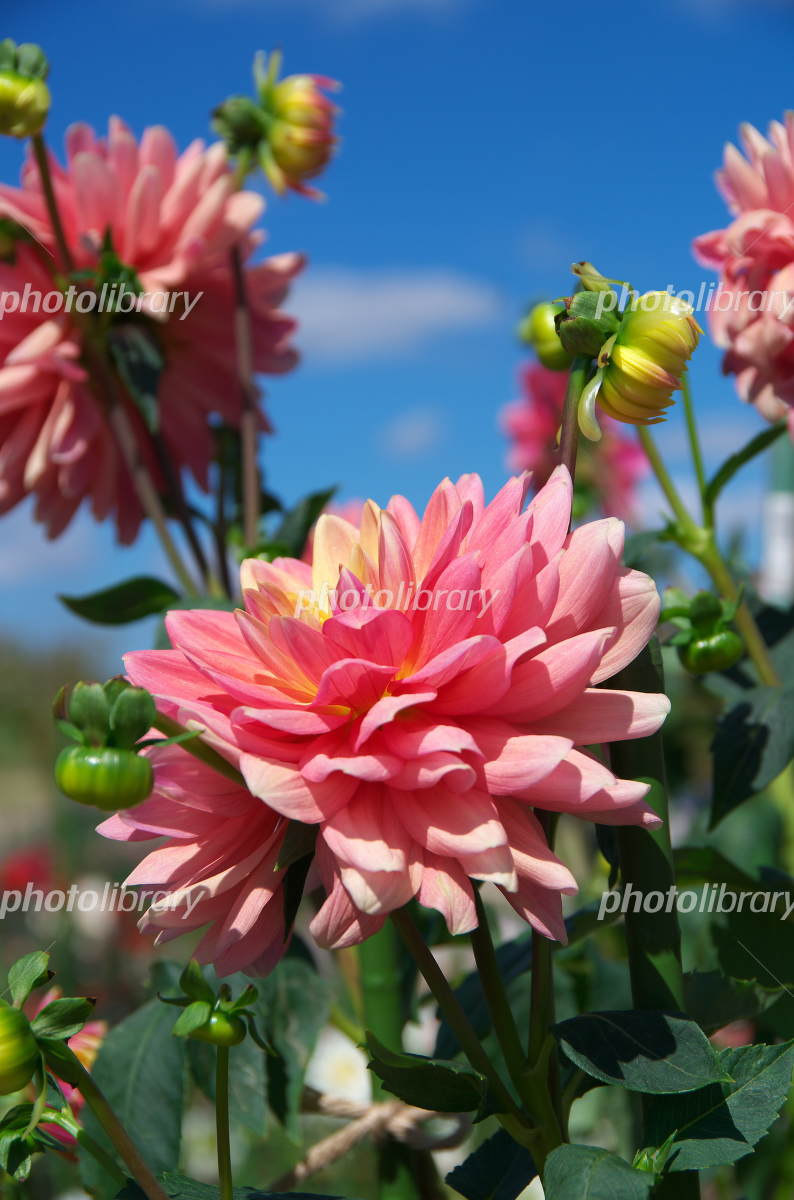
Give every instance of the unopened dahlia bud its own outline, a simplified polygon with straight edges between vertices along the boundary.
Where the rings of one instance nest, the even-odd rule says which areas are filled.
[[[27,1019],[20,1010],[0,1000],[0,1095],[4,1096],[19,1091],[29,1083],[40,1061],[41,1055]]]
[[[664,410],[672,404],[672,393],[681,386],[689,358],[697,345],[701,330],[694,318],[691,306],[667,292],[650,292],[640,296],[633,296],[622,316],[617,333],[604,345],[598,359],[598,370],[583,392],[579,410],[579,422],[584,433],[596,441],[600,435],[594,411],[596,401],[607,414],[618,420],[637,425],[656,424],[664,419]]]
[[[563,371],[570,367],[572,358],[561,342],[555,323],[556,316],[566,310],[563,302],[543,302],[534,306],[519,324],[518,333],[521,340],[533,348],[541,364],[549,369]]]
[[[282,193],[289,189],[317,198],[321,194],[307,185],[307,181],[319,175],[330,160],[338,141],[334,134],[334,119],[338,111],[321,89],[334,90],[339,86],[333,80],[317,75],[294,75],[278,80],[282,56],[276,51],[267,60],[260,53],[255,60],[254,71],[257,93],[255,100],[239,96],[231,97],[216,109],[213,115],[215,128],[223,137],[232,153],[238,155],[244,171],[257,161],[276,191]]]
[[[267,140],[260,148],[260,163],[277,192],[289,189],[311,194],[312,190],[305,187],[305,181],[319,175],[330,160],[337,142],[333,129],[336,108],[321,89],[334,90],[338,87],[335,81],[316,75],[294,75],[277,80],[282,57],[275,52],[266,67],[264,58],[259,59],[255,68],[262,106],[271,119]]]
[[[32,44],[22,44],[18,46],[9,38],[0,43],[0,133],[19,138],[31,136],[40,132],[46,121],[51,102],[50,93],[45,81],[49,69],[47,59],[39,47]]]

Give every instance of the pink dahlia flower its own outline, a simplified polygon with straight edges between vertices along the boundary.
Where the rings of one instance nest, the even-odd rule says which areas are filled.
[[[312,565],[296,560],[248,560],[242,565],[243,611],[174,611],[166,618],[173,649],[132,653],[125,659],[130,679],[151,691],[166,712],[204,727],[217,745],[231,747],[254,801],[240,793],[235,802],[261,812],[261,834],[248,818],[238,834],[222,802],[204,805],[203,855],[251,886],[273,836],[272,813],[318,827],[315,878],[327,895],[310,928],[320,945],[335,947],[362,940],[412,897],[444,914],[451,932],[465,932],[477,924],[472,880],[494,882],[521,916],[548,937],[564,938],[561,895],[577,890],[572,874],[548,847],[537,810],[565,812],[590,820],[620,824],[658,823],[644,801],[647,785],[617,778],[585,748],[593,744],[643,736],[659,728],[670,706],[665,696],[599,687],[636,656],[655,628],[660,601],[651,578],[622,566],[623,525],[613,518],[594,522],[568,534],[572,481],[560,467],[525,510],[526,477],[511,479],[487,507],[477,475],[440,483],[421,518],[404,497],[395,496],[384,510],[368,501],[357,527],[334,514],[320,517],[314,536]],[[164,870],[135,872],[134,880],[201,878],[207,873],[203,859],[191,866],[198,842],[189,841],[182,859],[163,859]],[[196,803],[175,774],[179,750],[163,761],[157,792],[183,804]],[[140,821],[145,805],[112,818],[113,829]],[[170,806],[150,830],[169,833]],[[219,896],[211,912],[218,920],[224,900]]]
[[[567,375],[533,363],[522,367],[520,374],[521,397],[503,407],[500,424],[511,442],[507,464],[512,470],[532,472],[535,487],[546,482],[559,461],[557,442],[567,385]],[[619,422],[605,415],[599,415],[603,436],[598,445],[581,441],[577,466],[577,483],[596,495],[598,506],[604,513],[631,522],[635,516],[637,483],[650,471],[647,459],[636,437]]]
[[[68,1045],[86,1070],[90,1072],[107,1032],[107,1024],[103,1021],[88,1021],[82,1030],[68,1040]],[[75,1119],[78,1119],[85,1102],[80,1090],[58,1078],[59,1087]],[[43,1128],[69,1152],[76,1150],[77,1144],[73,1136],[58,1125],[48,1123],[44,1123]],[[38,1003],[33,1006],[29,1014],[31,1018],[52,1002],[62,997],[62,990],[57,986],[48,990]]]
[[[275,869],[287,824],[279,814],[251,794],[177,746],[148,750],[154,769],[154,791],[141,805],[117,813],[98,827],[104,837],[133,842],[166,838],[168,842],[149,853],[125,881],[128,886],[139,885],[155,897],[140,924],[141,931],[155,933],[158,944],[206,926],[206,931],[193,955],[201,962],[213,962],[222,975],[245,969],[255,974],[266,974],[286,949],[282,885],[284,876]],[[240,756],[233,744],[209,738],[235,766]],[[180,707],[160,701],[162,708],[174,714]]]
[[[109,229],[116,252],[125,265],[134,268],[146,293],[185,292],[198,301],[183,321],[184,301],[168,316],[156,311],[162,304],[152,296],[145,308],[167,359],[158,392],[162,435],[172,460],[205,488],[214,445],[208,419],[214,413],[233,425],[240,419],[241,395],[236,369],[232,279],[228,251],[238,245],[247,258],[262,237],[251,232],[265,202],[252,192],[236,192],[223,146],[195,142],[179,156],[170,134],[162,127],[147,128],[138,144],[122,120],[112,118],[107,138],[99,140],[88,125],[74,125],[67,133],[67,166],[50,161],[66,236],[77,270],[96,270],[104,235]],[[35,495],[36,513],[52,538],[63,531],[82,502],[87,500],[97,520],[114,517],[122,542],[134,540],[142,515],[130,478],[123,465],[81,361],[81,334],[75,322],[63,311],[49,315],[29,300],[13,312],[7,304],[0,326],[0,512],[7,511],[29,494]],[[0,214],[27,228],[43,250],[19,243],[14,262],[0,262],[0,294],[54,291],[49,255],[55,254],[55,241],[44,203],[37,166],[30,159],[23,168],[21,188],[0,185]],[[290,341],[296,323],[278,310],[292,278],[302,267],[301,255],[283,254],[248,268],[247,279],[253,321],[254,367],[265,374],[286,372],[297,362]],[[146,447],[143,452],[156,476],[157,462]],[[132,413],[141,435],[144,427]]]
[[[787,414],[794,430],[794,307],[790,304],[794,283],[794,113],[786,113],[785,124],[775,121],[769,125],[768,140],[749,123],[740,127],[744,155],[732,144],[726,145],[723,169],[717,172],[717,183],[733,216],[726,228],[696,237],[693,247],[697,260],[720,271],[719,289],[710,301],[709,324],[716,344],[725,350],[723,371],[734,376],[739,395],[770,421]]]

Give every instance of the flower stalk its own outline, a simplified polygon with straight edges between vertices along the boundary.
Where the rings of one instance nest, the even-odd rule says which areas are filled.
[[[229,1047],[218,1045],[216,1049],[216,1086],[215,1093],[216,1115],[216,1136],[219,1184],[219,1200],[233,1200],[233,1191],[230,1140],[229,1087]]]
[[[357,947],[362,1012],[365,1028],[391,1049],[401,1049],[403,1024],[403,982],[400,958],[400,943],[395,927],[387,922],[382,929]],[[378,1162],[379,1200],[419,1200],[420,1194],[412,1170],[410,1149],[387,1137],[378,1147]],[[377,1077],[373,1076],[373,1099],[380,1100],[391,1098],[383,1089]]]

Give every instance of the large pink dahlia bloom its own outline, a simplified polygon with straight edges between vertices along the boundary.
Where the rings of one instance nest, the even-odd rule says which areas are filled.
[[[530,470],[536,487],[545,482],[559,462],[558,438],[567,384],[567,374],[534,363],[522,367],[520,374],[520,397],[503,407],[500,417],[502,429],[510,440],[508,464],[513,471]],[[583,485],[595,498],[597,507],[606,514],[630,522],[635,516],[638,483],[649,473],[648,461],[633,431],[610,417],[599,415],[603,436],[599,443],[580,442],[576,484]]]
[[[794,296],[794,113],[789,111],[783,124],[774,120],[769,126],[768,139],[748,123],[740,127],[744,156],[733,144],[726,145],[723,168],[717,172],[717,183],[733,216],[726,228],[696,237],[692,247],[699,262],[719,270],[719,291],[711,300],[709,315],[711,332],[718,346],[725,350],[723,370],[734,377],[741,398],[752,404],[770,421],[787,414],[794,430]]]
[[[265,204],[254,192],[236,192],[223,146],[194,142],[180,156],[170,135],[162,126],[146,129],[139,144],[122,120],[112,118],[106,139],[99,139],[88,125],[75,125],[67,132],[67,166],[50,161],[69,248],[78,270],[95,270],[106,230],[122,263],[134,268],[146,293],[203,293],[186,318],[182,301],[168,317],[156,311],[162,302],[151,300],[147,309],[167,360],[158,391],[162,434],[172,460],[205,487],[214,444],[207,418],[214,413],[233,425],[240,419],[241,397],[236,368],[230,247],[238,246],[247,259],[262,237],[251,232]],[[76,322],[64,312],[49,314],[30,300],[13,312],[8,305],[0,322],[0,512],[7,511],[30,493],[36,497],[36,514],[52,537],[62,532],[82,502],[87,501],[97,519],[115,518],[122,541],[132,541],[142,518],[139,505],[81,361],[82,341]],[[302,267],[302,256],[284,253],[246,270],[252,316],[255,369],[267,373],[283,373],[297,362],[290,340],[296,323],[278,310],[292,278]],[[20,189],[0,184],[0,216],[20,223],[51,256],[56,249],[35,162],[27,160]],[[0,262],[0,293],[53,292],[48,255],[20,243],[13,262]],[[145,454],[156,476],[156,458]]]
[[[634,658],[655,629],[659,599],[651,578],[622,566],[623,525],[614,518],[593,522],[569,534],[571,480],[559,467],[525,510],[526,478],[512,478],[487,507],[476,474],[438,486],[421,519],[404,497],[395,496],[384,510],[368,501],[357,527],[334,515],[320,517],[314,536],[312,565],[297,560],[247,561],[242,566],[243,611],[172,611],[167,620],[173,650],[132,652],[125,660],[130,680],[151,690],[167,713],[200,725],[235,760],[265,819],[273,813],[318,827],[315,875],[327,897],[310,928],[320,944],[339,947],[362,939],[413,897],[443,913],[452,932],[469,931],[476,923],[472,880],[490,881],[502,890],[517,912],[545,935],[563,938],[561,895],[577,888],[569,870],[552,854],[535,811],[543,809],[616,824],[657,822],[644,800],[646,785],[617,778],[584,747],[649,734],[660,726],[670,706],[665,696],[598,687]],[[223,799],[206,808],[205,852],[244,878],[267,843],[252,824],[234,850]],[[146,805],[112,819],[137,824]],[[160,794],[172,768],[164,761]]]

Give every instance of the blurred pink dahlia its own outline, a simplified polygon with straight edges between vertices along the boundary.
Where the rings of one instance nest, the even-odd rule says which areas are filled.
[[[559,461],[557,442],[567,385],[567,374],[533,363],[522,367],[520,374],[521,396],[501,409],[501,427],[511,441],[507,465],[513,470],[530,470],[536,487],[546,482]],[[595,498],[597,506],[606,514],[630,522],[635,514],[637,485],[649,472],[649,463],[635,435],[619,422],[601,413],[599,419],[603,435],[599,443],[580,442],[577,466],[577,486]]]
[[[327,895],[310,928],[319,944],[332,947],[359,942],[412,897],[442,913],[453,933],[476,926],[472,880],[490,881],[500,888],[520,915],[548,937],[564,938],[561,895],[577,890],[572,874],[549,848],[535,810],[563,812],[598,822],[657,824],[644,800],[646,785],[617,778],[583,747],[646,735],[659,728],[670,706],[665,696],[599,687],[636,656],[655,628],[660,601],[651,578],[622,566],[623,525],[615,519],[598,520],[568,534],[572,481],[559,467],[525,510],[528,478],[512,478],[487,507],[477,475],[440,483],[421,518],[406,499],[396,495],[383,510],[369,500],[357,527],[334,514],[321,516],[314,535],[313,564],[287,559],[242,563],[243,611],[174,611],[166,618],[173,650],[133,652],[125,659],[130,680],[151,690],[166,713],[203,726],[216,745],[230,747],[265,823],[273,814],[318,827],[314,877]],[[242,882],[263,864],[274,826],[247,821],[238,839],[221,799],[205,806],[204,855]],[[156,878],[200,879],[205,868],[191,864],[192,841],[180,859],[176,840]],[[157,795],[196,804],[173,780],[179,750],[162,760]],[[102,829],[140,820],[147,804],[113,818]],[[219,894],[211,913],[217,920],[226,901]],[[150,883],[154,873],[145,869],[132,880]],[[157,831],[168,833],[169,808]]]
[[[67,166],[51,161],[55,189],[69,247],[78,271],[96,272],[105,235],[109,230],[115,252],[126,266],[134,269],[145,293],[182,292],[199,298],[184,320],[184,301],[169,317],[157,311],[162,301],[143,306],[167,361],[158,389],[161,432],[171,459],[205,488],[214,444],[208,419],[213,413],[234,426],[240,418],[241,394],[236,372],[232,277],[228,251],[237,245],[247,259],[263,237],[252,231],[265,202],[252,192],[236,192],[223,146],[194,142],[179,156],[172,137],[162,126],[146,129],[139,144],[122,120],[111,118],[107,138],[99,139],[88,125],[73,125],[66,134]],[[52,538],[61,533],[85,499],[98,520],[114,517],[121,541],[133,541],[143,516],[83,366],[81,332],[65,311],[50,315],[30,299],[13,311],[7,303],[0,324],[0,512],[7,511],[28,495],[35,495],[36,515]],[[52,260],[56,243],[43,199],[38,169],[30,158],[23,167],[21,188],[0,185],[0,216],[20,223],[40,245],[18,243],[13,261],[0,263],[0,293],[53,293]],[[246,273],[252,314],[255,370],[273,374],[289,370],[297,360],[290,342],[296,323],[279,310],[291,280],[304,264],[300,254],[283,254],[248,268]],[[157,478],[157,461],[144,443],[144,458]],[[146,444],[142,421],[130,412]]]
[[[719,270],[719,291],[712,297],[709,310],[710,327],[716,344],[724,349],[723,373],[734,375],[739,395],[770,421],[787,414],[794,430],[794,303],[794,158],[794,113],[788,112],[783,123],[772,121],[766,138],[749,123],[740,129],[744,155],[730,142],[725,148],[723,168],[716,175],[717,183],[734,218],[725,228],[696,237],[692,247],[699,262]]]

